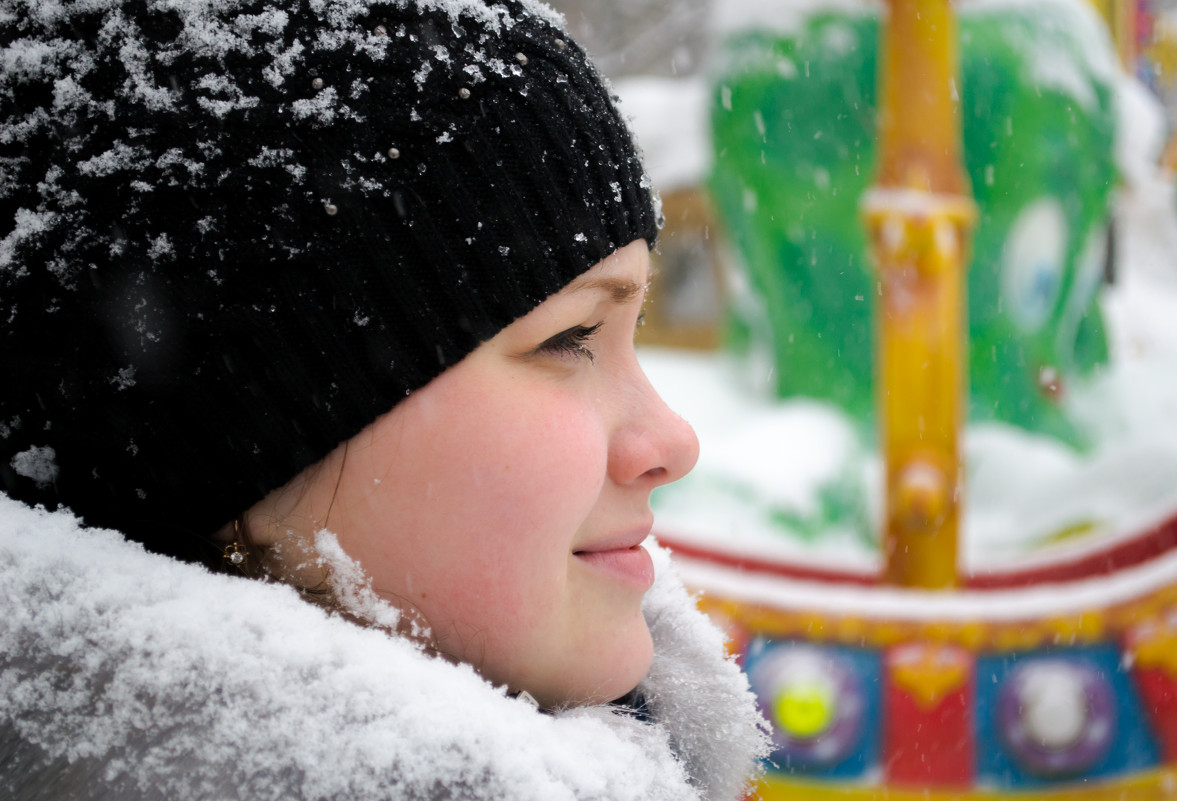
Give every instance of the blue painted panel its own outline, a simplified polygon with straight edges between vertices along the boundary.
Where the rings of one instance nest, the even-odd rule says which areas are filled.
[[[758,637],[751,642],[744,656],[744,665],[766,718],[774,723],[774,751],[768,759],[769,771],[811,778],[847,779],[863,777],[879,766],[881,731],[881,656],[872,650],[791,640],[774,640]],[[830,744],[828,735],[824,744],[811,740],[796,740],[776,726],[772,706],[779,679],[798,659],[819,665],[825,677],[834,676],[842,688],[838,702],[843,715],[853,706],[852,721],[841,730],[835,758],[830,760],[831,749],[821,747]]]
[[[1151,768],[1159,764],[1159,747],[1149,731],[1141,700],[1130,674],[1123,666],[1119,649],[1110,643],[1095,646],[1049,649],[978,657],[976,669],[976,689],[977,761],[978,783],[995,788],[1030,788],[1064,784],[1082,780],[1108,778]],[[1110,686],[1115,712],[1115,730],[1106,751],[1090,765],[1066,774],[1047,776],[1034,769],[1031,761],[1020,758],[1003,734],[1000,720],[1002,691],[1017,670],[1025,665],[1060,660],[1096,674]]]

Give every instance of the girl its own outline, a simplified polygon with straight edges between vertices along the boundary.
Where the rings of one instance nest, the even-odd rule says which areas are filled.
[[[551,11],[528,2],[313,0],[95,0],[70,4],[1,0],[0,177],[0,376],[0,553],[0,796],[21,799],[731,799],[741,794],[764,740],[746,684],[657,551],[647,550],[650,491],[690,470],[698,449],[692,432],[650,389],[632,352],[658,220],[647,178],[606,88]],[[213,574],[193,563],[268,581]]]

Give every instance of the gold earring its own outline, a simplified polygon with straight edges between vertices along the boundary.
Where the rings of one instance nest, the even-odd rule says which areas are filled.
[[[245,573],[248,556],[248,550],[242,541],[244,537],[242,536],[244,528],[242,518],[238,516],[233,525],[233,540],[223,548],[223,559],[241,571]]]

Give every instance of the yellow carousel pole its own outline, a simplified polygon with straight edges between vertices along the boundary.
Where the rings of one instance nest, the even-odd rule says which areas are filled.
[[[878,404],[885,475],[884,581],[902,587],[945,589],[957,585],[957,550],[963,495],[963,471],[959,442],[966,392],[965,349],[965,274],[969,238],[975,213],[961,159],[961,138],[958,105],[956,22],[949,0],[888,0],[889,14],[884,27],[880,84],[880,166],[874,187],[863,197],[864,214],[878,275],[876,350]]]

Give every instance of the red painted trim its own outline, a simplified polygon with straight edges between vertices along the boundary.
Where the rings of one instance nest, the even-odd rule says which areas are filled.
[[[1024,587],[1049,583],[1058,583],[1112,574],[1124,569],[1143,563],[1177,548],[1177,515],[1151,529],[1130,539],[1115,544],[1106,549],[1069,560],[1018,570],[978,573],[969,577],[966,582],[967,588],[986,590]]]
[[[1110,574],[1145,562],[1177,548],[1177,514],[1148,531],[1099,551],[1073,558],[1027,568],[976,573],[964,580],[965,588],[973,590],[993,590],[1018,588],[1050,583],[1066,582]],[[803,580],[863,586],[875,586],[881,583],[878,575],[851,572],[809,565],[728,553],[683,542],[669,534],[658,532],[658,540],[673,552],[689,558],[747,571]]]
[[[878,575],[845,572],[797,563],[761,559],[722,552],[684,543],[663,532],[655,532],[659,543],[684,557],[752,572],[771,574],[788,578],[842,584],[873,586],[879,584]]]
[[[1136,669],[1136,683],[1144,701],[1145,712],[1160,743],[1164,762],[1170,764],[1177,764],[1177,678],[1162,668]]]

